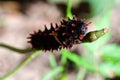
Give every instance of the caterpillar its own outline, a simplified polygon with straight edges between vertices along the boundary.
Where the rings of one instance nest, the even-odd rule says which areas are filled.
[[[56,23],[54,28],[52,22],[50,27],[49,31],[45,25],[45,27],[44,31],[38,30],[39,31],[32,33],[34,34],[30,34],[30,37],[27,38],[31,40],[27,41],[32,45],[32,48],[39,50],[39,49],[46,50],[56,50],[62,48],[71,48],[74,44],[78,44],[82,42],[84,42],[84,40],[87,40],[83,38],[86,36],[86,32],[88,28],[88,25],[92,23],[90,22],[86,23],[85,21],[77,18],[78,17],[73,17],[73,19],[68,18],[68,20],[62,19],[64,20],[60,21],[60,25],[59,25]]]

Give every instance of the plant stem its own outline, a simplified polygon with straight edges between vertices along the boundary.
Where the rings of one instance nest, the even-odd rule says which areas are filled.
[[[72,15],[71,7],[72,9],[72,1],[71,0],[67,0],[67,5],[66,16],[70,18],[74,17]]]
[[[63,66],[64,70],[62,72],[61,79],[59,80],[68,80],[67,75],[67,73],[65,67],[67,63],[67,57],[65,55],[61,54],[61,65]]]
[[[50,58],[49,62],[50,60],[50,65],[52,69],[52,70],[58,67],[57,64],[55,56],[52,54],[51,53]],[[53,76],[53,80],[58,80],[57,76]]]
[[[79,70],[75,80],[84,80],[85,79],[86,71],[87,73],[86,69],[81,67],[80,69],[79,67]]]
[[[65,68],[65,66],[67,63],[67,57],[63,55],[62,54],[61,63],[61,64],[64,68],[63,72],[62,70],[62,75],[60,80],[68,80]],[[72,1],[71,0],[67,0],[67,6],[66,13],[66,17],[73,18],[71,10],[72,6]]]
[[[1,76],[0,80],[4,80],[14,74],[19,70],[22,68],[29,62],[34,58],[42,52],[40,51],[36,51],[29,56],[18,66],[13,70],[2,77]]]
[[[6,48],[13,51],[23,54],[24,53],[25,55],[25,53],[33,51],[34,50],[29,48],[25,49],[19,49],[6,44],[0,43],[0,47]]]
[[[61,66],[58,66],[58,67],[49,72],[39,80],[51,80],[49,79],[53,77],[54,76],[58,76],[56,75],[64,70],[65,69]]]

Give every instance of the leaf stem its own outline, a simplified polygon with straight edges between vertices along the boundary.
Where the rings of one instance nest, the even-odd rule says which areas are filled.
[[[40,51],[36,51],[29,56],[18,66],[10,72],[5,75],[4,76],[0,78],[0,80],[4,80],[9,77],[16,73],[16,72],[22,68],[29,62],[34,58],[42,52]]]
[[[16,48],[12,46],[6,44],[0,43],[0,47],[6,48],[13,51],[23,54],[25,54],[25,53],[33,51],[34,50],[30,48],[22,49]]]
[[[66,15],[67,17],[72,18],[73,17],[72,14],[72,10],[71,12],[72,6],[72,1],[71,0],[67,0],[67,6]]]

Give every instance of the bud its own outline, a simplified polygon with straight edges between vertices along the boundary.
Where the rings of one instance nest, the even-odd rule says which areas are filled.
[[[105,28],[100,30],[94,31],[90,31],[92,32],[87,33],[82,41],[83,42],[92,42],[98,39],[102,36],[107,32],[108,32],[108,29]]]

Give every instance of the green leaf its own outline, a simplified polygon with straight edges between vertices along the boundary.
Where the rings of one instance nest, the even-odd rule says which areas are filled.
[[[120,62],[120,46],[116,44],[110,44],[106,46],[104,46],[101,50],[101,56],[104,60],[114,62]]]
[[[99,68],[99,72],[105,77],[111,77],[120,76],[120,64],[115,64],[111,63],[107,62],[109,63],[102,63]]]
[[[92,63],[89,63],[91,62],[82,57],[68,51],[64,49],[60,51],[62,52],[61,53],[62,55],[67,57],[67,59],[69,59],[74,62],[74,63],[80,67],[81,67],[81,66],[86,68],[88,70],[94,72],[96,70]]]
[[[49,80],[53,77],[56,76],[56,75],[64,70],[64,68],[60,66],[61,67],[58,67],[49,72],[44,76],[39,80]]]

